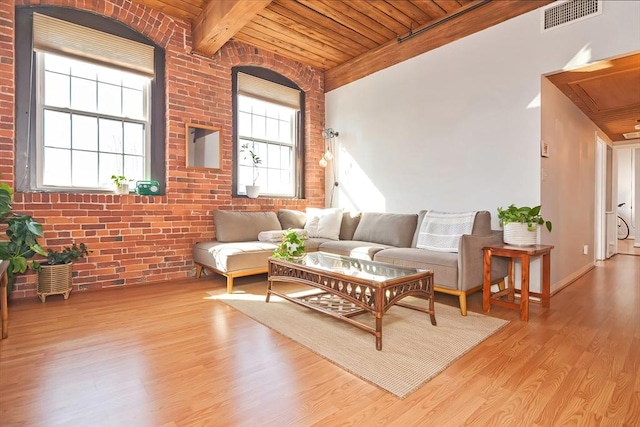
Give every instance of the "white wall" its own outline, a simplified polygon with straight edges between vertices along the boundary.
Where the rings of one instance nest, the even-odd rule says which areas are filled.
[[[495,208],[511,204],[535,205],[541,202],[540,117],[541,75],[561,70],[569,64],[579,65],[590,61],[618,56],[640,50],[640,1],[607,1],[600,16],[542,33],[540,29],[540,10],[536,10],[326,93],[326,124],[339,132],[337,160],[340,184],[336,205],[354,209],[396,212],[415,212],[424,208],[454,211],[484,209],[492,211],[494,228],[498,228]],[[565,203],[561,197],[551,197],[560,206],[543,206],[543,211],[576,208]],[[559,271],[558,259],[553,260],[552,283],[570,275]],[[543,241],[558,246],[564,244],[551,234]],[[593,206],[576,207],[593,210]],[[556,170],[550,169],[546,173],[555,174]]]

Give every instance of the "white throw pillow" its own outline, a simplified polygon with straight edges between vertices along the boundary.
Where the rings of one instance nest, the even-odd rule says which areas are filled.
[[[307,220],[304,228],[307,232],[309,237],[324,238],[334,240],[339,240],[340,231],[344,209],[340,208],[321,209],[315,208],[307,208],[306,210]]]

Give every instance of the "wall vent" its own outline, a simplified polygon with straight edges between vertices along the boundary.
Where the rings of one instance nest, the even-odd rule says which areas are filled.
[[[545,31],[567,25],[602,14],[603,0],[567,0],[556,2],[542,9],[542,31]]]

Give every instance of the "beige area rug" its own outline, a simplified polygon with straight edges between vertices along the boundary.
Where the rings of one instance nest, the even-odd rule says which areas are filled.
[[[437,326],[431,325],[429,314],[397,306],[392,307],[383,317],[382,351],[377,351],[375,347],[375,336],[339,320],[274,296],[269,303],[265,303],[266,281],[258,285],[248,285],[235,288],[237,293],[218,295],[212,297],[230,306],[281,334],[301,344],[317,354],[359,377],[376,385],[400,398],[404,398],[435,376],[481,342],[506,325],[508,321],[470,312],[466,316],[461,316],[459,309],[436,303],[436,314]],[[354,318],[372,327],[376,324],[373,315],[366,313]],[[408,296],[403,302],[426,306],[426,301]],[[316,292],[315,288],[302,291],[298,284],[295,289],[286,289],[287,294],[297,291],[301,293]],[[275,289],[281,290],[288,285],[279,283]]]

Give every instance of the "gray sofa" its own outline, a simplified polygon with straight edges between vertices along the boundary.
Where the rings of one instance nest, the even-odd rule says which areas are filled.
[[[459,296],[461,315],[467,312],[466,295],[482,289],[483,275],[483,246],[502,242],[502,232],[490,229],[490,212],[481,210],[476,214],[471,234],[463,234],[460,239],[457,252],[442,252],[417,248],[420,226],[427,210],[415,214],[372,213],[343,213],[340,228],[339,241],[316,237],[308,238],[305,242],[306,252],[320,251],[366,259],[402,266],[434,270],[435,291]],[[306,212],[282,209],[277,212],[242,212],[219,210],[214,212],[216,240],[197,243],[193,248],[193,256],[196,267],[196,277],[200,277],[203,269],[209,270],[227,277],[227,293],[232,293],[234,278],[267,272],[268,260],[279,243],[258,240],[258,235],[268,231],[304,228],[306,221]],[[507,274],[507,263],[496,260],[492,265],[491,283],[501,283]]]

